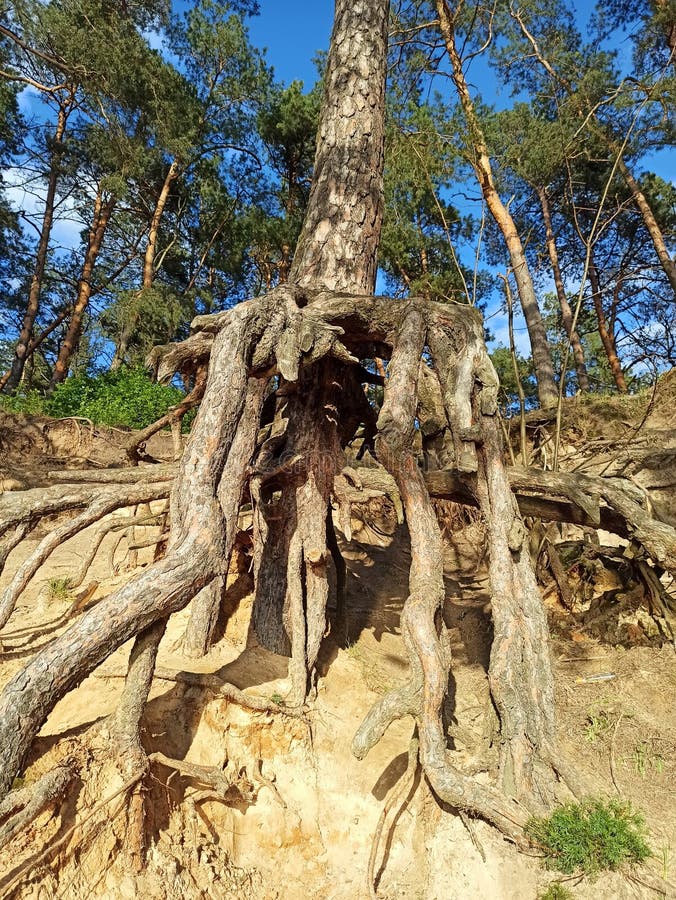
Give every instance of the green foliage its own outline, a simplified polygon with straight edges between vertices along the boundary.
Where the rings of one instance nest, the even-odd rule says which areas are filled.
[[[80,416],[91,419],[94,423],[115,426],[125,426],[136,429],[142,428],[157,420],[182,399],[183,394],[178,388],[159,384],[151,380],[142,368],[121,368],[114,372],[107,372],[96,376],[84,375],[73,376],[58,386],[51,397],[45,401],[44,412],[55,417]]]
[[[8,395],[0,394],[0,407],[10,412],[17,413],[24,413],[30,415],[48,415],[47,408],[47,401],[43,394],[36,390],[30,390],[25,392],[19,392],[13,395]]]
[[[48,598],[50,602],[66,602],[72,599],[71,590],[71,579],[67,577],[52,577],[48,583]]]
[[[580,871],[593,876],[601,871],[617,869],[622,863],[642,863],[652,854],[646,840],[647,833],[643,817],[631,809],[630,805],[616,800],[606,801],[590,798],[580,803],[563,805],[555,810],[547,819],[532,818],[525,831],[544,853],[546,866],[570,874]]]
[[[557,882],[554,882],[548,887],[544,893],[540,894],[538,900],[571,900],[574,896],[570,890]]]
[[[508,413],[515,413],[519,408],[519,393],[510,349],[503,345],[499,345],[489,354],[500,381],[500,388],[499,397],[501,404]],[[517,364],[520,384],[523,390],[526,406],[530,407],[536,403],[537,391],[532,361],[523,357],[517,351]]]

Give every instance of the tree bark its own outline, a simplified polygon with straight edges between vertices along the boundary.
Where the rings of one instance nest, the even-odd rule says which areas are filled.
[[[546,243],[552,269],[558,301],[560,306],[563,325],[572,347],[576,370],[578,385],[581,391],[588,392],[590,385],[585,363],[584,352],[579,335],[573,328],[573,313],[567,298],[560,267],[558,253],[552,223],[551,212],[546,187],[537,187],[537,193],[540,201],[545,229]]]
[[[318,131],[314,171],[307,212],[298,242],[289,280],[300,285],[323,286],[330,290],[373,294],[377,268],[377,252],[383,215],[384,105],[387,58],[387,30],[389,3],[364,0],[336,0],[334,24],[325,78],[325,91]]]
[[[223,479],[229,490],[223,493],[221,501],[225,522],[236,522],[244,490],[249,474],[247,467],[255,452],[261,410],[267,387],[267,380],[251,378],[248,385],[245,409],[225,464]],[[236,527],[228,528],[224,541],[224,548],[221,570],[212,583],[194,598],[190,617],[183,640],[183,651],[190,657],[200,657],[207,653],[212,641],[220,610],[236,536]]]
[[[377,253],[384,207],[383,182],[385,92],[389,3],[364,0],[336,0],[335,15],[325,78],[325,93],[319,124],[313,178],[306,215],[289,275],[289,283],[305,288],[373,294],[377,270]],[[252,490],[256,499],[255,532],[257,587],[253,621],[259,641],[277,652],[291,652],[292,693],[297,702],[304,700],[325,629],[328,593],[326,520],[333,479],[342,466],[335,413],[345,406],[337,386],[345,382],[334,362],[321,359],[311,370],[303,371],[285,406],[286,444],[303,457],[303,466],[281,485],[281,497],[275,500],[261,478]],[[267,468],[274,467],[273,458],[265,460]]]
[[[592,300],[598,321],[598,330],[618,392],[623,394],[627,393],[627,386],[617,352],[614,335],[608,324],[603,307],[601,287],[597,269],[592,257],[590,255],[589,268],[589,278],[592,291]]]
[[[38,244],[34,271],[32,276],[27,304],[9,376],[4,387],[9,392],[15,391],[21,382],[33,330],[39,311],[41,295],[54,216],[56,195],[60,171],[60,165],[63,153],[62,143],[71,106],[61,104],[58,111],[56,127],[52,140],[45,206]]]
[[[630,191],[635,204],[639,211],[654,247],[659,261],[663,268],[674,294],[674,299],[676,302],[676,263],[672,258],[667,248],[662,231],[656,219],[649,203],[636,179],[622,157],[619,158],[618,167],[622,176]]]
[[[474,155],[471,161],[486,204],[501,232],[506,245],[528,331],[538,389],[538,397],[542,408],[555,406],[558,401],[558,390],[555,379],[552,354],[523,246],[512,216],[500,197],[495,184],[486,140],[475,110],[464,75],[462,61],[456,45],[455,30],[455,15],[451,12],[447,0],[435,0],[441,32],[452,67],[452,76],[468,127]]]
[[[77,350],[81,335],[83,318],[91,297],[93,272],[108,224],[116,203],[116,197],[103,198],[102,186],[98,185],[95,201],[93,218],[88,237],[88,242],[78,287],[78,292],[64,339],[61,345],[49,385],[50,391],[67,377],[72,356]]]
[[[244,304],[232,311],[231,327],[218,336],[205,398],[180,467],[171,497],[172,521],[172,540],[166,556],[88,611],[62,635],[42,650],[7,684],[0,698],[0,798],[9,790],[32,741],[56,702],[71,690],[118,647],[144,629],[186,605],[219,571],[223,554],[223,538],[229,528],[236,528],[236,522],[224,522],[218,495],[228,487],[220,479],[245,402],[247,379],[247,361],[251,348],[259,342],[270,315],[270,304]]]

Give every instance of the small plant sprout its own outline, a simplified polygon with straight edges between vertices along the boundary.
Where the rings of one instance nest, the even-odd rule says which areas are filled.
[[[68,577],[53,577],[48,582],[48,596],[49,602],[66,602],[71,600],[71,579]]]
[[[546,867],[568,874],[579,873],[594,875],[606,870],[614,870],[624,863],[635,864],[643,862],[652,854],[646,841],[647,831],[643,817],[627,804],[615,800],[607,801],[591,798],[580,803],[562,805],[547,818],[532,818],[525,831],[543,852]]]
[[[585,738],[589,743],[594,744],[602,737],[609,732],[613,724],[611,715],[608,710],[601,708],[592,710],[587,715],[585,726]]]
[[[644,740],[637,744],[631,757],[630,758],[638,775],[643,778],[652,771],[656,774],[662,774],[664,767],[664,759],[660,753],[656,751],[652,742],[648,740]]]

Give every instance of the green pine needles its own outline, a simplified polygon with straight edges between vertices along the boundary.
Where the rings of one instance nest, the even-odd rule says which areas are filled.
[[[643,817],[632,809],[630,805],[616,800],[605,801],[589,798],[581,803],[569,804],[558,807],[547,819],[532,818],[527,826],[526,832],[545,854],[545,866],[569,874],[577,872],[593,875],[605,870],[614,870],[624,863],[634,864],[644,862],[652,853],[646,841],[647,831]]]

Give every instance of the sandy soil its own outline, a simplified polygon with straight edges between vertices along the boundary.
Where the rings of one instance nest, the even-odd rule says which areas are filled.
[[[257,800],[251,805],[191,800],[196,788],[189,779],[154,766],[145,799],[151,845],[146,872],[136,873],[125,850],[126,805],[120,796],[102,804],[123,781],[107,740],[104,718],[116,707],[130,646],[126,645],[56,707],[35,744],[25,776],[28,783],[69,753],[78,753],[85,763],[76,789],[54,816],[46,812],[0,854],[0,894],[31,898],[231,898],[351,900],[368,896],[365,875],[374,831],[386,800],[402,786],[413,722],[398,721],[363,762],[352,758],[349,744],[363,716],[379,695],[405,678],[407,665],[398,625],[406,591],[409,551],[406,533],[385,516],[377,530],[354,522],[355,538],[344,550],[349,569],[349,643],[342,647],[329,636],[323,649],[317,698],[305,722],[250,711],[184,683],[155,679],[147,714],[145,737],[148,749],[211,767],[234,759],[252,778],[259,762],[266,783],[257,782]],[[553,658],[557,683],[560,742],[597,794],[627,798],[646,815],[654,855],[644,871],[675,881],[676,819],[676,654],[670,644],[653,641],[617,646],[580,628],[549,595]],[[537,898],[553,879],[536,858],[520,854],[483,822],[465,823],[451,810],[442,809],[418,775],[385,827],[379,858],[379,897],[442,900]],[[487,679],[491,624],[479,522],[455,532],[446,549],[447,598],[445,616],[452,640],[454,663],[447,710],[450,741],[457,763],[487,780],[495,760]],[[188,660],[179,647],[190,609],[172,617],[157,663],[164,671],[214,673],[255,695],[282,700],[289,690],[285,660],[260,648],[249,633],[250,596],[247,576],[233,576],[223,637],[204,660]],[[0,684],[4,684],[32,653],[64,626],[53,627],[73,599],[56,587],[78,567],[92,537],[87,531],[60,548],[38,574],[3,632]],[[579,899],[656,897],[648,887],[617,873],[566,884]],[[84,584],[98,583],[93,599],[107,595],[130,576],[121,546],[116,557],[118,572],[110,569],[110,535]],[[54,459],[34,460],[5,473],[26,483],[37,483]],[[120,457],[111,438],[112,451],[102,451],[94,439],[80,453],[105,465]],[[4,584],[35,544],[36,534],[12,554],[0,584]],[[43,849],[66,834],[58,853],[41,859]],[[151,551],[141,551],[136,564],[148,565]],[[585,680],[600,674],[613,675],[605,681]],[[101,804],[94,816],[86,818],[94,804]]]

